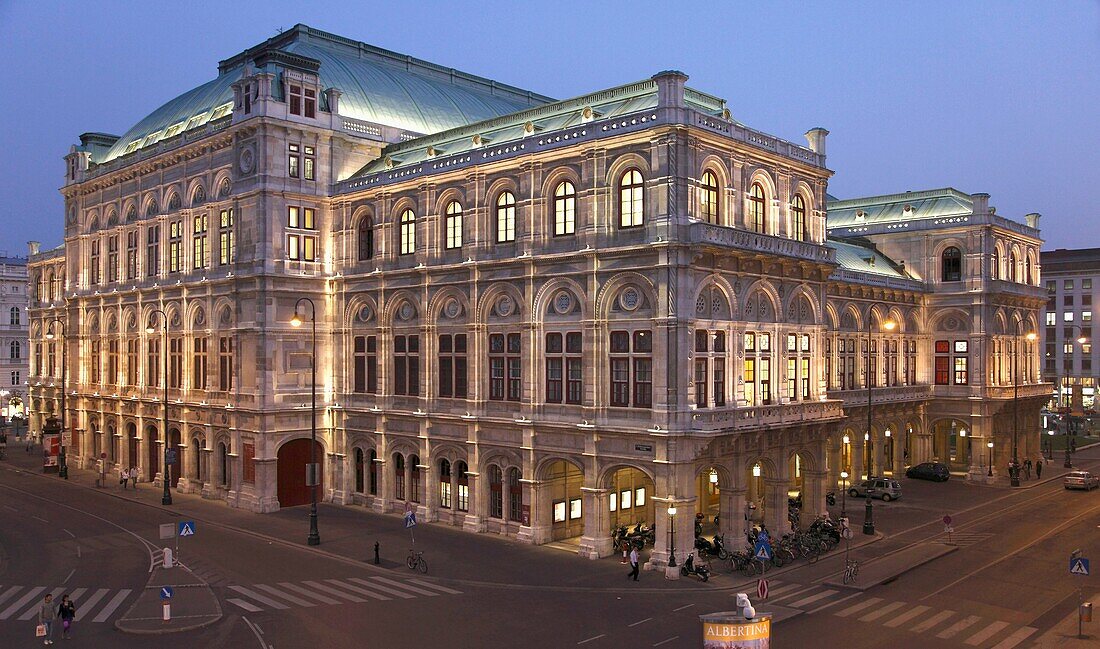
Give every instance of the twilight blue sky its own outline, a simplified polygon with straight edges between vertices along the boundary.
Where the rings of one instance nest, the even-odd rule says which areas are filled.
[[[642,79],[669,67],[687,72],[690,86],[725,98],[735,118],[752,127],[804,144],[803,131],[818,125],[830,129],[828,165],[835,173],[829,192],[841,198],[949,186],[968,192],[988,191],[1000,214],[1019,220],[1029,211],[1041,211],[1045,248],[1098,246],[1096,189],[1100,181],[1100,5],[1097,1],[1019,2],[935,1],[907,2],[600,2],[484,3],[219,1],[215,2],[69,2],[0,0],[4,80],[0,90],[0,253],[25,254],[25,240],[39,239],[48,247],[61,243],[63,157],[82,131],[120,133],[167,100],[216,76],[216,63],[298,22],[560,98]]]

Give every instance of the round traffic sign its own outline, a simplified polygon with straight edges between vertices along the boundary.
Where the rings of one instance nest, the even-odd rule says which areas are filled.
[[[952,521],[952,519],[950,515],[945,515],[942,520],[945,525],[950,525]]]
[[[760,599],[766,599],[768,595],[768,579],[759,579],[757,593]]]
[[[841,533],[844,539],[851,539],[853,536],[853,530],[849,527],[843,528]]]

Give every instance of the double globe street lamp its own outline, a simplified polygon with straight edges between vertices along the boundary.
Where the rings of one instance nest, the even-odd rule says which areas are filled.
[[[68,479],[68,474],[65,437],[66,415],[67,359],[66,353],[67,340],[64,321],[59,318],[55,317],[50,320],[47,328],[46,339],[52,341],[56,337],[52,330],[55,324],[59,326],[62,338],[61,345],[61,367],[62,373],[61,382],[60,418],[61,438],[59,461],[59,478]]]

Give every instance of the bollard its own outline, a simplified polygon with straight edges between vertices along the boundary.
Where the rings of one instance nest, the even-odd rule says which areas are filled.
[[[866,535],[875,535],[875,525],[873,519],[873,503],[869,495],[866,500],[865,511],[865,520],[863,526],[863,533]]]
[[[377,540],[374,545],[374,564],[379,566],[380,562],[380,544]]]
[[[171,618],[170,604],[167,600],[163,604],[163,622],[169,622]]]
[[[1079,607],[1079,613],[1078,636],[1079,640],[1084,638],[1083,631],[1083,622],[1092,622],[1092,602],[1083,602]]]

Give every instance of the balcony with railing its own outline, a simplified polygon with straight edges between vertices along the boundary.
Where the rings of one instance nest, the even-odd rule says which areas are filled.
[[[690,223],[690,244],[709,245],[727,249],[735,249],[770,255],[777,255],[825,263],[835,263],[835,250],[822,245],[753,232],[737,228],[717,225],[700,221]]]
[[[917,402],[932,398],[932,385],[912,385],[881,387],[871,387],[871,405],[894,403]],[[829,398],[841,400],[845,408],[866,406],[868,399],[868,392],[866,387],[847,390],[830,390],[828,394]]]
[[[808,401],[777,404],[716,409],[696,410],[692,415],[692,429],[702,432],[732,432],[774,428],[834,420],[844,417],[841,402],[831,399],[824,401]]]

